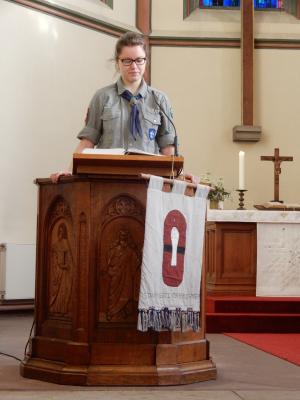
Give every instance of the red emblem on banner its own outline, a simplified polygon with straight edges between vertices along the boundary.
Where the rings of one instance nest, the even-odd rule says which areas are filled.
[[[163,244],[164,246],[163,253],[162,274],[164,283],[169,286],[174,287],[178,287],[181,283],[183,279],[184,267],[184,260],[186,241],[186,230],[187,224],[184,215],[178,210],[172,210],[165,216],[164,227]]]

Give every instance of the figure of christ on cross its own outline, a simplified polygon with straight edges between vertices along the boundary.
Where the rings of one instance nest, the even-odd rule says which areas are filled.
[[[261,156],[261,160],[272,161],[274,162],[274,198],[273,202],[284,202],[280,200],[279,199],[279,176],[281,172],[281,162],[284,161],[293,161],[293,157],[291,156],[279,156],[279,148],[275,148],[274,151],[274,156]]]

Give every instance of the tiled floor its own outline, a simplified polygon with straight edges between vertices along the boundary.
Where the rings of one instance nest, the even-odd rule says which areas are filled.
[[[10,400],[15,399],[79,400],[83,399],[88,400],[94,399],[101,400],[115,400],[119,399],[146,400],[154,398],[165,400],[185,399],[192,400],[281,400],[300,400],[300,367],[258,350],[227,337],[219,334],[207,335],[211,343],[211,355],[217,365],[218,375],[217,380],[182,386],[152,388],[130,387],[83,387],[65,386],[39,381],[22,378],[19,373],[19,363],[14,359],[0,355],[0,399]],[[22,358],[32,322],[32,315],[28,313],[20,314],[0,313],[0,351]]]

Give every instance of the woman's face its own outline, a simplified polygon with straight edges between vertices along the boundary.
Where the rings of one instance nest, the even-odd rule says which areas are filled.
[[[142,65],[137,65],[135,61],[130,65],[124,65],[123,60],[131,60],[142,59],[146,58],[145,50],[141,46],[127,46],[123,47],[118,59],[117,65],[123,81],[125,85],[129,85],[141,81],[145,72],[146,62]]]

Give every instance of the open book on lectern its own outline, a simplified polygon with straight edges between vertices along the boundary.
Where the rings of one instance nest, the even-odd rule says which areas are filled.
[[[123,148],[112,148],[108,149],[92,148],[85,148],[82,152],[82,154],[104,155],[143,155],[156,156],[160,156],[160,154],[157,154],[144,151],[134,148],[125,149]]]
[[[121,176],[119,175],[136,176],[145,173],[164,177],[177,176],[183,168],[184,159],[180,156],[166,156],[149,153],[136,149],[130,149],[126,151],[122,148],[114,148],[112,149],[86,149],[81,153],[77,153],[73,154],[73,175],[82,174],[115,175]]]

